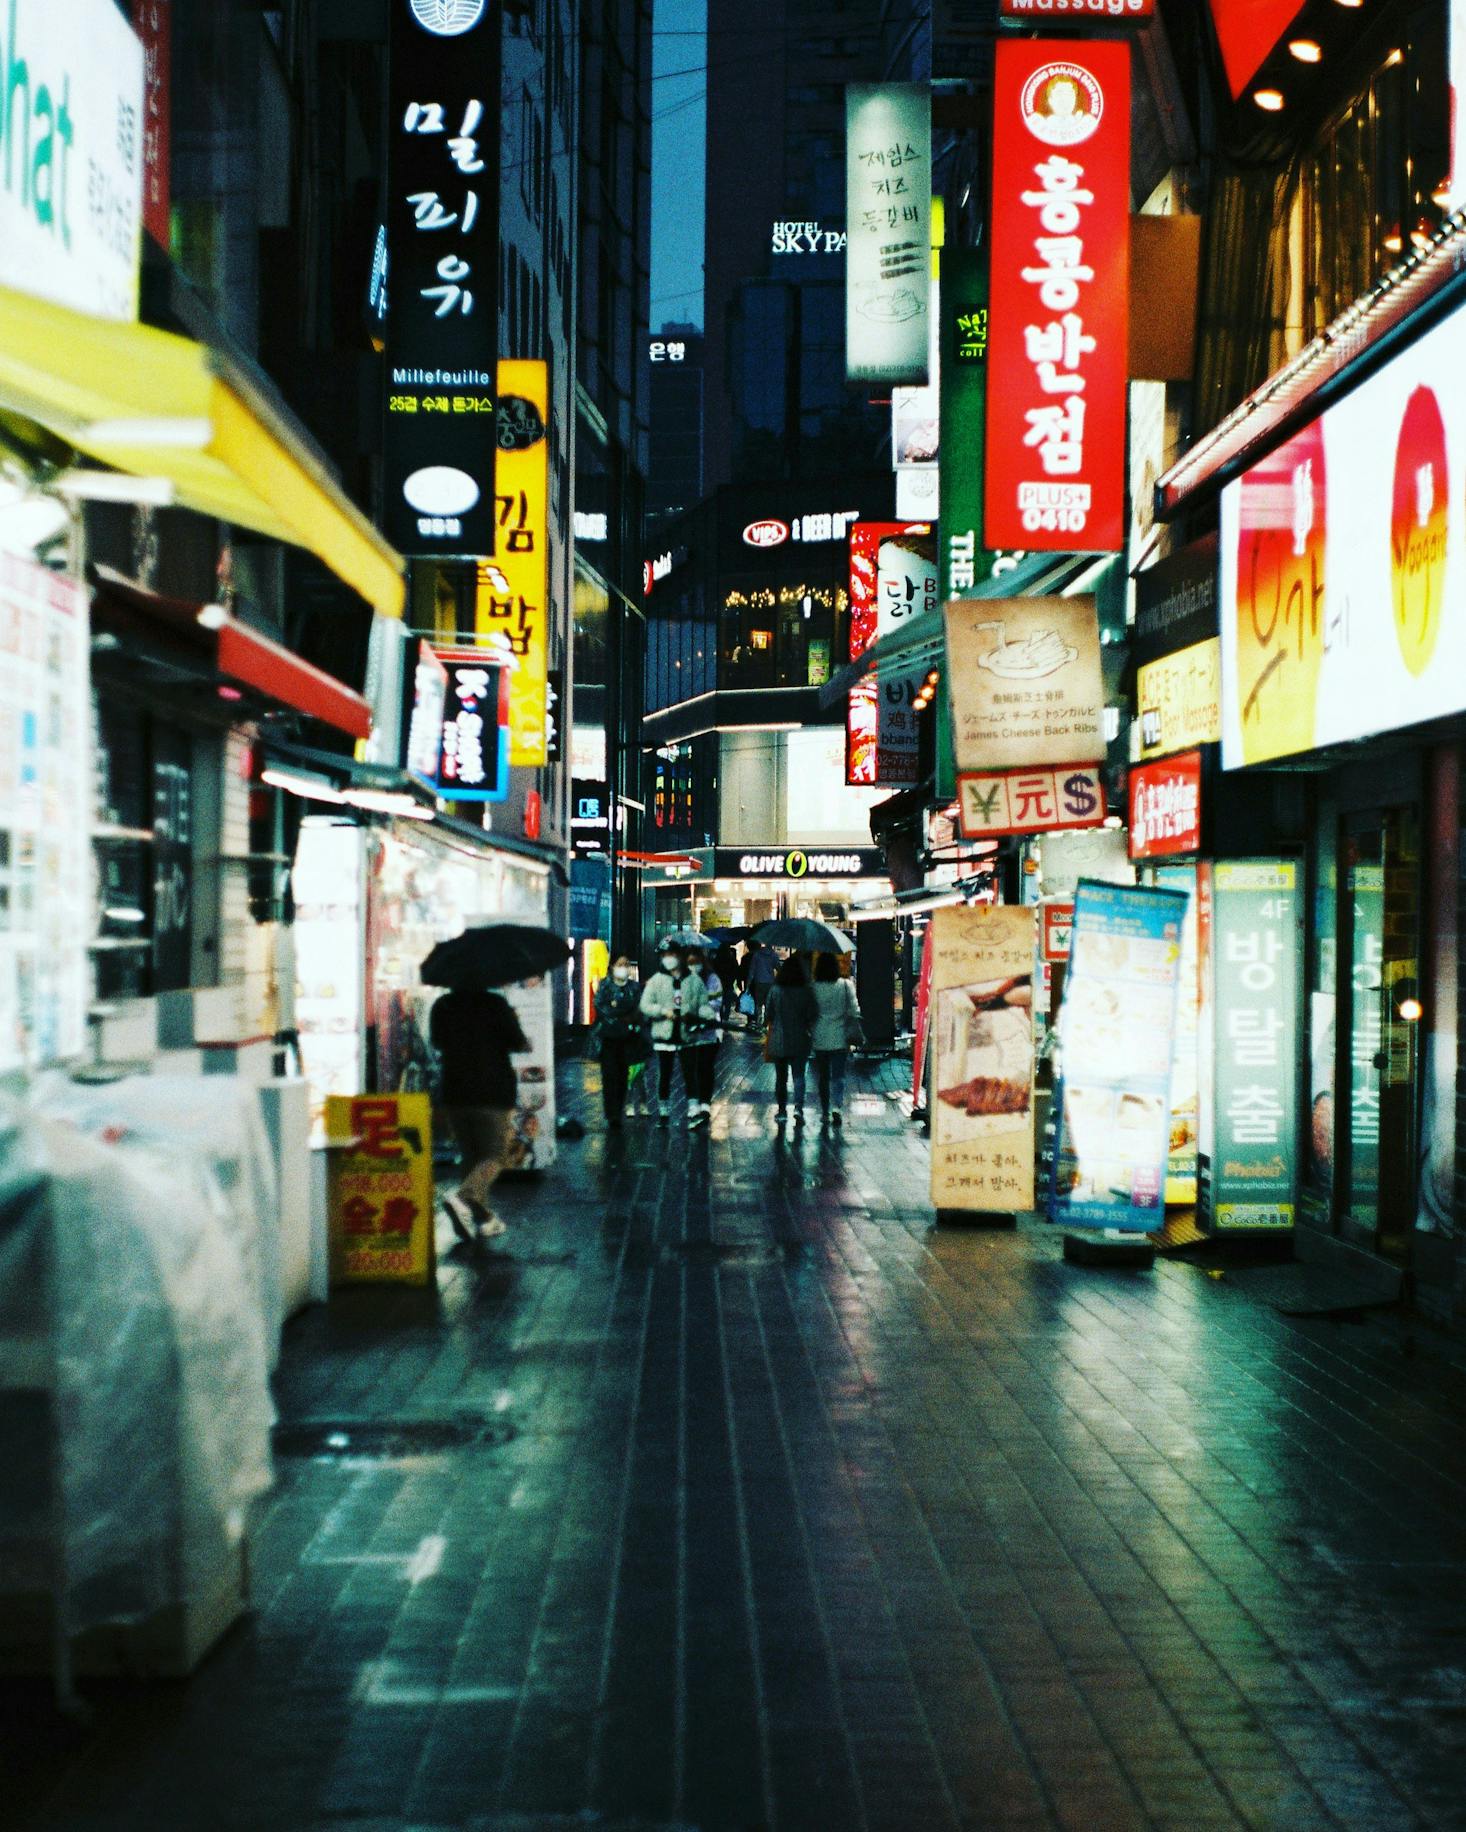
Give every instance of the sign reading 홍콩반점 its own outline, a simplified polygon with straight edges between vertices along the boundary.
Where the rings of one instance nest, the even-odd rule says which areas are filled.
[[[1062,1075],[1056,1094],[1056,1138],[1049,1201],[1050,1220],[1149,1231],[1161,1226],[1169,1141],[1171,1068],[1186,898],[1181,892],[1126,887],[1082,878],[1076,894],[1073,936],[1060,1022]]]
[[[1297,1108],[1299,1064],[1298,1007],[1302,910],[1298,865],[1287,859],[1218,862],[1211,866],[1210,1023],[1214,1034],[1213,1129],[1201,1167],[1201,1207],[1209,1226],[1216,1231],[1288,1228],[1295,1220],[1298,1145]]]
[[[435,1267],[431,1101],[425,1093],[363,1096],[330,1095],[325,1103],[328,1153],[329,1270],[331,1283],[387,1282],[426,1285],[434,1281]]]
[[[469,23],[445,33],[429,22],[429,7],[409,0],[390,0],[386,235],[390,268],[384,449],[384,520],[388,538],[404,553],[477,557],[495,552],[494,445],[498,315],[500,11],[488,5]]]
[[[946,640],[954,754],[958,771],[986,771],[1033,766],[1103,762],[1105,754],[1103,719],[1104,698],[1097,615],[1093,597],[953,601],[946,608]]]
[[[1115,551],[1123,545],[1128,373],[1130,46],[1125,41],[1004,39],[997,46],[994,85],[993,217],[984,535],[989,548]]]
[[[0,0],[0,284],[101,318],[136,319],[143,197],[144,68],[143,49],[112,0]]]
[[[548,755],[548,368],[542,360],[506,360],[499,365],[498,451],[495,474],[496,535],[493,560],[479,565],[474,624],[493,654],[504,659],[510,670],[509,701],[510,763],[515,766],[543,766]]]
[[[959,818],[963,838],[996,837],[1102,825],[1106,817],[1106,804],[1100,771],[1097,766],[1082,765],[1062,768],[960,774],[957,779]]]
[[[846,324],[848,379],[913,384],[929,380],[929,298],[931,255],[931,150],[930,89],[925,83],[849,84],[846,89],[847,169]]]
[[[1003,906],[940,909],[932,915],[928,1022],[930,1027],[931,1197],[936,1209],[1012,1213],[1032,1208],[1034,1198],[1033,1033],[1033,982],[1036,954],[1036,912],[1031,908]]]
[[[1220,739],[1220,642],[1214,638],[1140,666],[1136,674],[1142,759],[1150,758],[1212,742]]]

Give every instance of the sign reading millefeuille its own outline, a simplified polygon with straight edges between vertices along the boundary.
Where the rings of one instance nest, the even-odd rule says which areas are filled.
[[[390,0],[386,237],[390,266],[384,452],[384,522],[389,540],[406,554],[475,557],[494,553],[494,438],[498,311],[499,79],[501,18],[497,0]]]
[[[1023,39],[1000,41],[996,51],[990,331],[984,535],[989,548],[1117,551],[1123,546],[1128,359],[1130,48],[1125,41]]]
[[[1142,759],[1147,759],[1217,741],[1220,737],[1220,643],[1215,637],[1144,665],[1137,670],[1137,693]]]
[[[131,320],[137,317],[144,161],[144,64],[142,46],[111,0],[0,0],[0,284],[101,318]]]
[[[1130,770],[1128,790],[1129,809],[1128,832],[1129,857],[1136,860],[1196,854],[1201,848],[1202,753],[1194,750],[1165,760],[1138,765]]]
[[[1271,859],[1203,864],[1210,886],[1209,1006],[1214,1039],[1213,1122],[1199,1166],[1202,1215],[1214,1231],[1288,1228],[1295,1222],[1298,1154],[1299,966],[1302,954],[1302,893],[1296,861]]]
[[[1445,319],[1223,491],[1221,510],[1222,743],[1224,768],[1231,769],[1407,727],[1466,710],[1466,398],[1457,381],[1466,370],[1466,313]]]
[[[1100,769],[1087,765],[1055,770],[1045,769],[958,774],[957,783],[960,826],[964,838],[986,838],[1103,825],[1107,811]]]
[[[547,761],[548,641],[548,370],[544,361],[506,360],[499,365],[498,449],[495,472],[495,559],[479,566],[474,625],[491,650],[506,659],[511,670],[509,692],[510,763],[516,766],[541,766]]]
[[[1106,751],[1103,726],[1104,697],[1095,599],[1088,597],[953,601],[946,609],[946,639],[953,742],[957,771],[963,772],[1102,762]]]
[[[847,222],[846,277],[847,374],[850,380],[918,384],[929,380],[929,297],[931,254],[931,154],[930,87],[925,84],[851,84],[846,89],[847,161]]]

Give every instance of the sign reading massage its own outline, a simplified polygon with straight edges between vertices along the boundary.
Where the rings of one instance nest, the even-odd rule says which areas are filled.
[[[1453,381],[1466,370],[1466,315],[1457,312],[1225,489],[1221,502],[1222,763],[1228,770],[1412,726],[1466,709],[1466,399]]]
[[[143,181],[143,54],[141,45],[111,0],[0,0],[0,284],[100,317],[130,321],[137,316]]]

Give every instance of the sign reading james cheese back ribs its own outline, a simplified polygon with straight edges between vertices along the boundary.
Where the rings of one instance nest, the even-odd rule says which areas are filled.
[[[946,637],[954,754],[958,772],[1095,763],[1105,760],[1104,697],[1095,599],[1088,597],[953,601],[947,605]]]
[[[932,1203],[939,1210],[1014,1213],[1034,1206],[1033,1031],[1033,978],[1036,956],[1036,910],[1022,907],[978,906],[941,908],[932,916],[929,1021],[931,1027]]]

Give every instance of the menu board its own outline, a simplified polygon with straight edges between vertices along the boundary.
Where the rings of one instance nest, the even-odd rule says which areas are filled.
[[[985,771],[1104,761],[1106,751],[1103,726],[1104,696],[1096,604],[1092,597],[952,601],[946,608],[946,639],[954,753],[957,771]]]
[[[556,1116],[554,1070],[554,1030],[551,980],[546,977],[539,977],[503,988],[502,993],[514,1010],[530,1048],[513,1056],[518,1085],[514,1124],[518,1149],[513,1170],[542,1170],[553,1164],[556,1157]]]
[[[1161,1227],[1169,1142],[1172,1063],[1187,896],[1180,891],[1126,887],[1082,878],[1077,888],[1071,952],[1060,1019],[1061,1075],[1056,1094],[1056,1142],[1048,1207],[1051,1221],[1147,1232]]]
[[[386,1282],[425,1286],[435,1281],[434,1198],[431,1102],[425,1093],[344,1097],[332,1094],[326,1100],[326,1134],[328,1153],[328,1239],[330,1284]]]
[[[1214,1040],[1214,1131],[1200,1169],[1203,1216],[1214,1231],[1285,1229],[1294,1225],[1298,1152],[1299,972],[1303,908],[1298,863],[1289,859],[1216,862],[1211,868],[1210,1001]],[[1383,922],[1383,888],[1381,882],[1379,921]]]
[[[930,925],[931,1193],[935,1208],[1009,1214],[1033,1208],[1034,1199],[1034,1042],[1032,1018],[1037,919],[1032,907],[947,907],[934,912]]]

